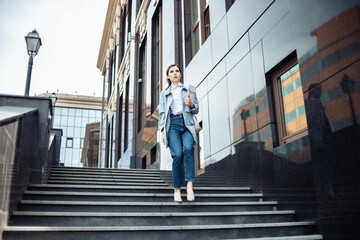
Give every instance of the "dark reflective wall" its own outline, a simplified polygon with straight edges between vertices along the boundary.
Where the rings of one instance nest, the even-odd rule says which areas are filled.
[[[206,172],[216,172],[227,175],[237,185],[249,185],[256,191],[263,191],[269,199],[278,200],[282,209],[296,209],[298,218],[318,220],[319,231],[328,239],[357,239],[359,235],[360,213],[360,205],[358,200],[360,195],[360,127],[360,1],[352,0],[306,0],[300,1],[279,0],[275,1],[236,1],[227,12],[220,1],[209,1],[210,12],[217,11],[210,18],[212,33],[185,69],[185,82],[197,85],[200,93],[200,106],[204,106],[199,117],[203,122]],[[295,107],[293,120],[305,121],[305,128],[300,135],[290,138],[284,143],[280,143],[279,128],[283,127],[276,114],[276,98],[271,78],[272,74],[291,56],[297,59],[300,74],[299,81],[294,81],[293,88],[298,90],[303,98],[302,106]]]

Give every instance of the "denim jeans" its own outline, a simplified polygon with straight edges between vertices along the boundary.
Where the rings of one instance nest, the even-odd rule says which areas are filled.
[[[185,181],[194,181],[194,139],[191,133],[187,128],[184,123],[184,119],[182,115],[178,116],[170,115],[170,127],[167,135],[170,148],[171,155],[173,159],[172,168],[173,184],[174,188],[181,188],[182,184],[182,174],[181,172],[182,162],[184,158]]]

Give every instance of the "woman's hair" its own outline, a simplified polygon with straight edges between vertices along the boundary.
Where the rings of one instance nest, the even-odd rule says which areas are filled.
[[[177,66],[180,72],[181,75],[182,73],[181,67],[177,64],[172,64],[168,66],[166,70],[166,76],[170,75],[169,74],[169,71],[171,67]],[[172,83],[171,82],[169,78],[167,76],[168,86],[167,85],[166,90],[170,87]]]

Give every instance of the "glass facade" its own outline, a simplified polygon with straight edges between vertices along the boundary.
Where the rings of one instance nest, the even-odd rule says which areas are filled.
[[[83,146],[83,140],[85,136],[86,128],[87,123],[101,122],[101,111],[99,110],[81,109],[77,108],[55,107],[54,121],[53,124],[54,128],[59,128],[63,130],[63,134],[61,143],[60,162],[64,164],[64,166],[77,167],[81,167],[84,165],[80,161],[81,157],[81,153]]]

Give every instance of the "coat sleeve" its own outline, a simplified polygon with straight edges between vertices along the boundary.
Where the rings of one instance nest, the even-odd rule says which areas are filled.
[[[196,93],[195,95],[193,103],[194,103],[194,108],[190,109],[191,113],[193,114],[197,114],[199,111],[199,106],[197,98],[197,97]]]
[[[163,90],[160,94],[159,107],[159,113],[160,127],[159,125],[161,132],[165,127],[165,103],[166,105],[165,99],[165,95]]]

